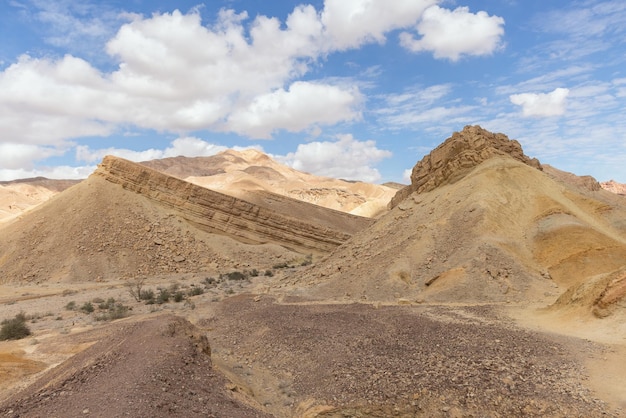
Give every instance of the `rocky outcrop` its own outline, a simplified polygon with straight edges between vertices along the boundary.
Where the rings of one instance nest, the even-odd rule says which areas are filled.
[[[613,180],[608,180],[610,181],[600,183],[600,185],[603,189],[608,191],[619,195],[626,196],[626,184],[619,183]]]
[[[239,241],[251,244],[276,243],[290,249],[301,252],[328,252],[344,242],[355,232],[370,224],[369,220],[337,211],[323,210],[333,214],[322,223],[315,222],[319,217],[312,219],[291,217],[283,204],[275,211],[249,202],[201,187],[141,165],[116,157],[106,156],[93,175],[102,177],[112,183],[121,185],[124,189],[132,191],[176,211],[184,218],[200,229],[232,237]],[[312,212],[319,212],[320,208],[310,204]],[[301,211],[302,202],[298,202]]]
[[[390,209],[396,206],[413,192],[421,193],[430,191],[440,186],[458,181],[472,169],[488,159],[499,156],[509,156],[541,171],[542,167],[537,159],[531,159],[524,154],[519,142],[510,139],[504,134],[490,132],[478,126],[467,126],[461,131],[455,133],[427,155],[413,168],[411,176],[411,185],[399,190],[390,203]]]

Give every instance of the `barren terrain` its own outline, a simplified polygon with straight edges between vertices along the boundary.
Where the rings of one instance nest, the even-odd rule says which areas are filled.
[[[0,321],[24,312],[32,335],[16,341],[0,341],[0,417],[42,417],[115,416],[438,417],[587,417],[626,416],[626,205],[622,197],[602,190],[594,179],[572,176],[526,156],[518,143],[475,126],[454,134],[414,168],[412,186],[400,191],[390,206],[373,220],[295,200],[270,188],[236,196],[207,190],[181,180],[186,173],[180,160],[154,163],[153,168],[174,173],[178,178],[108,156],[93,177],[0,227]],[[279,181],[266,161],[246,171],[247,159],[226,153],[221,158],[240,165],[238,170]]]

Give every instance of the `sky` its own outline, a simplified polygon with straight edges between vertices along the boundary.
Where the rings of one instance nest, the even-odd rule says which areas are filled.
[[[41,176],[52,178],[86,178],[108,153],[136,161],[179,156],[210,156],[229,148],[255,148],[296,169],[324,176],[377,183],[392,182],[408,183],[411,168],[441,142],[467,125],[477,125],[519,141],[526,154],[567,172],[626,183],[626,3],[622,0],[318,0],[306,2],[242,0],[202,1],[129,0],[0,0],[0,181]]]

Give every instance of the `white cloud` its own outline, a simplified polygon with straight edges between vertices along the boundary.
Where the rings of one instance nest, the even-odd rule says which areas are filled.
[[[265,95],[258,96],[245,108],[235,111],[228,119],[229,130],[255,138],[270,138],[273,131],[277,129],[283,129],[293,132],[301,131],[310,126],[319,124],[330,125],[343,121],[348,121],[358,119],[360,115],[356,108],[360,101],[360,93],[357,89],[349,90],[334,86],[307,82],[294,82],[287,91],[281,89]]]
[[[9,170],[13,170],[32,167],[32,162],[47,159],[45,158],[61,155],[65,152],[60,149],[40,146],[27,144],[7,143],[0,143],[0,167]]]
[[[370,140],[364,141],[357,141],[351,134],[338,135],[338,140],[334,142],[312,142],[299,145],[296,151],[285,156],[273,156],[276,160],[297,170],[311,173],[316,175],[375,183],[380,180],[381,176],[378,170],[372,167],[383,159],[391,157],[391,152],[377,148],[375,141]]]
[[[429,86],[412,86],[405,89],[402,93],[383,96],[384,102],[376,112],[384,129],[397,130],[403,129],[420,130],[434,130],[440,132],[444,135],[456,126],[475,122],[471,113],[479,107],[475,105],[464,105],[456,99],[454,85],[448,83]]]
[[[76,146],[76,160],[92,163],[101,161],[107,155],[113,155],[136,162],[180,156],[194,157],[203,156],[212,156],[227,149],[227,147],[210,143],[195,137],[182,137],[174,140],[169,147],[162,149],[150,149],[138,151],[128,149],[116,148],[92,149],[86,146]],[[249,148],[259,148],[257,147],[246,147]]]
[[[0,168],[0,181],[8,181],[16,179],[22,179],[38,177],[44,177],[52,179],[86,179],[96,168],[96,166],[81,166],[77,167],[65,166],[55,166],[53,167],[42,167],[29,169],[25,168],[12,169]]]
[[[563,88],[557,88],[549,93],[529,93],[515,94],[510,96],[510,101],[514,104],[522,107],[523,116],[528,117],[542,117],[559,116],[565,114],[566,100],[569,94],[569,89]]]
[[[417,26],[417,31],[421,38],[417,39],[410,32],[404,32],[400,35],[401,45],[412,52],[433,51],[435,58],[444,58],[453,61],[457,61],[464,55],[472,55],[476,56],[489,55],[502,47],[502,37],[504,33],[504,19],[497,16],[490,16],[485,12],[471,13],[467,7],[459,7],[452,11],[438,6],[432,6],[426,10]]]
[[[411,169],[407,169],[403,171],[403,176],[402,178],[405,183],[410,184],[411,184],[411,180],[412,168]]]
[[[341,50],[358,47],[369,42],[376,42],[381,43],[385,41],[385,33],[393,29],[403,28],[414,25],[428,7],[436,4],[439,0],[326,0],[324,9],[321,15],[321,19],[326,29],[326,34],[333,49]]]

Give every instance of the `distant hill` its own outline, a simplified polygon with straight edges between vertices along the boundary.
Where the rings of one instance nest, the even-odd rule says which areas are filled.
[[[4,181],[0,182],[0,223],[19,215],[25,211],[46,201],[56,194],[78,183],[80,180],[54,180],[41,177],[25,179],[10,181]]]
[[[276,162],[264,153],[252,149],[243,151],[228,150],[210,157],[177,157],[141,162],[145,165],[157,170],[214,190],[260,204],[266,199],[269,193],[283,196],[361,216],[375,217],[386,211],[388,203],[397,190],[393,187],[316,176],[298,171]]]

